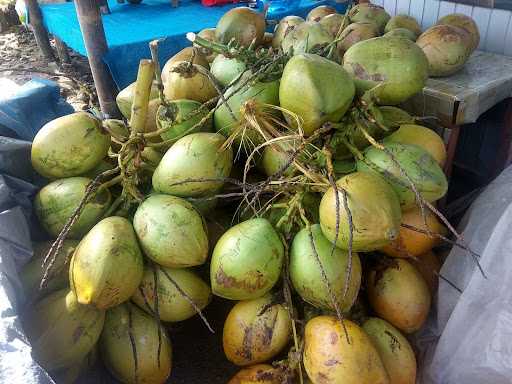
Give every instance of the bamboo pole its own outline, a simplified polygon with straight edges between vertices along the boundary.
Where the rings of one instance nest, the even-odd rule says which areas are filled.
[[[36,42],[42,53],[45,58],[49,61],[55,61],[55,56],[51,47],[47,31],[43,23],[42,14],[39,6],[36,0],[26,0],[26,4],[28,11],[29,19],[29,23],[36,40]]]
[[[152,84],[155,72],[155,66],[152,60],[144,59],[140,61],[132,105],[130,122],[131,134],[132,138],[136,134],[144,132]]]
[[[108,49],[104,29],[97,0],[75,0],[75,5],[84,41],[91,70],[101,109],[103,113],[106,117],[116,117],[120,116],[114,97],[115,88],[114,83],[108,70],[102,59]]]

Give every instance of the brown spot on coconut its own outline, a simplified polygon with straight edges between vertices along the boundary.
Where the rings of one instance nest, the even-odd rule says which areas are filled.
[[[305,21],[304,19],[298,16],[287,16],[281,20],[276,27],[274,31],[272,45],[273,49],[280,49],[282,42],[287,35],[292,32],[295,27]]]
[[[336,14],[337,13],[336,9],[330,6],[324,5],[315,8],[311,10],[308,14],[306,18],[306,21],[318,22],[322,20],[325,17],[332,14]]]
[[[263,41],[266,26],[263,14],[247,7],[239,7],[230,10],[223,15],[217,24],[215,31],[217,41],[223,44],[227,44],[232,40],[241,45],[247,47],[254,41],[256,46],[260,46]]]
[[[449,76],[457,72],[464,66],[472,51],[471,44],[471,35],[463,29],[452,25],[437,25],[430,28],[426,31],[417,39],[416,43],[423,51],[428,59],[430,76],[437,77],[442,77]]]
[[[206,69],[209,69],[209,63],[203,53],[199,48],[195,47],[186,47],[177,53],[168,60],[163,67],[161,72],[162,74],[162,81],[165,82],[170,68],[177,63],[183,61],[187,62],[191,62],[194,64],[200,65]]]
[[[242,301],[236,304],[229,313],[224,324],[223,337],[223,348],[227,358],[236,365],[244,366],[266,361],[277,355],[288,343],[291,337],[290,318],[287,310],[282,304],[274,303],[272,295],[266,295],[258,299]]]
[[[471,50],[474,51],[478,46],[480,42],[480,35],[478,27],[475,21],[470,17],[463,14],[454,13],[445,16],[438,20],[437,25],[450,25],[458,27],[463,29],[470,34],[472,43],[471,46]]]

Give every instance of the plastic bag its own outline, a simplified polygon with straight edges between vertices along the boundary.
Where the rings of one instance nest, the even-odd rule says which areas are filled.
[[[415,336],[415,343],[419,350],[418,360],[420,367],[418,382],[422,384],[510,384],[512,380],[512,203],[512,167],[508,167],[500,176],[489,185],[473,204],[466,214],[459,228],[470,248],[480,255],[480,263],[487,278],[482,275],[472,257],[463,249],[453,248],[441,270],[441,274],[462,290],[461,294],[446,282],[440,281],[436,304],[425,328]]]

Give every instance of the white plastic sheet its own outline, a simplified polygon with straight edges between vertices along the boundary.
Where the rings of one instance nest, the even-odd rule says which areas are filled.
[[[465,216],[460,226],[466,241],[473,250],[481,256],[480,263],[487,277],[483,277],[469,254],[460,248],[453,248],[440,272],[464,292],[461,294],[445,282],[441,281],[434,309],[425,328],[415,336],[415,342],[420,351],[418,358],[420,365],[418,382],[424,384],[512,384],[512,167],[509,167],[479,196]]]

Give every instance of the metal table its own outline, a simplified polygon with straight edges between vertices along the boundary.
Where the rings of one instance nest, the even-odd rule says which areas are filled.
[[[475,51],[463,69],[454,75],[446,78],[433,78],[429,79],[423,91],[407,102],[404,108],[418,116],[433,116],[438,118],[445,129],[445,138],[447,142],[447,159],[445,167],[445,172],[449,178],[453,167],[453,161],[461,127],[465,124],[474,123],[481,115],[492,107],[504,100],[512,97],[512,57],[479,51]],[[505,125],[512,127],[512,104],[509,99]]]

